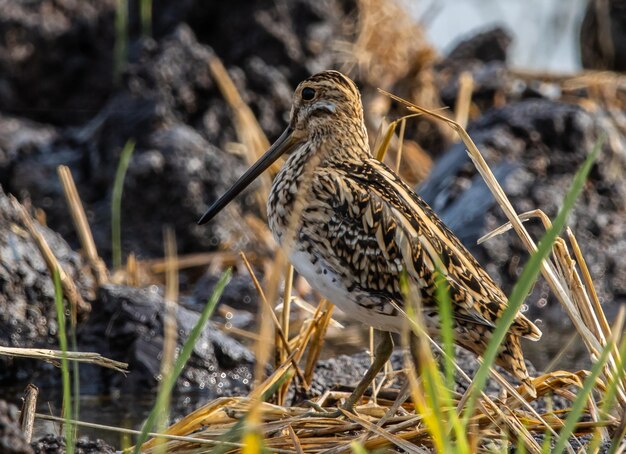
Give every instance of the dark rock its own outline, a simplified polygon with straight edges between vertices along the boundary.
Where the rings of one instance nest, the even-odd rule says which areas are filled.
[[[83,122],[94,114],[102,106],[112,87],[112,81],[115,1],[109,0],[85,2],[78,0],[39,0],[31,2],[15,2],[11,0],[0,0],[0,103],[4,111],[34,119],[49,121],[58,124]]]
[[[506,64],[509,47],[512,40],[511,34],[501,27],[496,27],[461,40],[437,66],[437,83],[443,103],[450,106],[454,105],[458,94],[459,84],[459,77],[462,72],[470,72],[473,82],[472,101],[482,110],[492,107],[495,93],[506,93],[510,95],[520,88],[515,86],[515,80],[510,75]]]
[[[356,386],[362,378],[370,365],[370,355],[366,351],[352,355],[338,355],[332,358],[318,361],[310,388],[310,394],[313,396],[318,396],[322,394],[327,390],[345,386]],[[403,368],[403,353],[399,350],[395,350],[392,355],[391,361],[395,370]]]
[[[125,181],[122,232],[124,251],[132,250],[142,256],[162,256],[162,227],[167,224],[175,226],[180,254],[214,248],[220,243],[235,237],[244,245],[249,241],[239,222],[230,222],[225,214],[209,225],[200,227],[195,224],[209,202],[216,199],[246,168],[240,159],[213,146],[208,142],[224,144],[237,139],[231,121],[232,114],[207,71],[212,52],[209,48],[196,42],[192,32],[183,25],[159,45],[147,40],[137,62],[129,66],[124,89],[111,99],[99,114],[81,129],[66,129],[60,133],[16,119],[4,119],[11,125],[0,128],[8,130],[6,158],[0,160],[0,182],[13,194],[28,194],[35,205],[46,209],[49,223],[77,247],[76,237],[67,219],[67,210],[56,173],[57,165],[64,164],[70,166],[82,199],[86,205],[97,246],[103,258],[110,257],[110,211],[112,187],[122,148],[130,138],[137,143]],[[257,70],[251,74],[262,97],[244,89],[246,80],[241,80],[241,94],[262,113],[264,126],[277,131],[284,126],[281,117],[289,108],[291,89],[280,75],[271,83],[272,71],[259,59],[250,61],[250,67]],[[41,139],[22,147],[19,138],[23,136],[13,124],[25,124],[40,133]],[[252,197],[243,195],[234,204],[249,208],[257,206]],[[281,92],[282,98],[271,98]]]
[[[235,309],[251,312],[256,312],[259,302],[259,294],[250,276],[246,273],[243,274],[237,273],[232,278],[225,292],[220,300],[220,304],[224,304]],[[193,299],[199,304],[205,304],[208,300],[212,293],[215,285],[221,276],[212,272],[208,272],[199,279],[194,290]],[[257,276],[258,280],[262,277]]]
[[[492,61],[506,62],[508,54],[509,47],[513,39],[510,33],[503,28],[498,26],[469,36],[460,38],[459,43],[448,53],[445,64],[466,64],[473,61],[479,61],[485,63],[494,62]]]
[[[156,386],[160,368],[163,339],[163,319],[165,312],[163,297],[158,287],[154,286],[143,289],[112,285],[107,285],[100,288],[92,316],[79,335],[79,342],[82,348],[99,352],[108,357],[129,363],[130,372],[127,378],[104,370],[81,367],[81,372],[86,374],[81,382],[96,388],[86,391],[93,393],[116,389],[123,394],[143,393]],[[223,395],[245,394],[249,389],[253,356],[247,349],[209,323],[196,343],[193,353],[177,383],[177,391],[191,391],[200,389],[208,395],[208,399]],[[199,313],[178,305],[176,316],[178,331],[178,352],[189,334],[199,317]]]
[[[73,224],[68,221],[68,209],[57,172],[58,165],[66,165],[70,167],[74,176],[80,178],[82,173],[77,171],[85,166],[84,156],[77,152],[75,145],[64,138],[62,132],[53,127],[22,118],[0,115],[0,132],[2,136],[0,140],[0,184],[7,193],[34,201],[37,207],[46,210],[48,224],[54,227],[65,239],[70,240],[75,236]],[[91,194],[81,186],[81,197],[88,200]],[[73,245],[77,246],[76,240]]]
[[[45,147],[57,138],[58,133],[54,127],[37,123],[26,119],[0,114],[0,184],[6,184],[13,172],[13,165],[20,160],[39,149]]]
[[[473,80],[472,102],[478,106],[481,110],[486,110],[494,106],[494,98],[497,93],[505,93],[510,96],[515,94],[519,99],[519,92],[526,88],[522,85],[516,86],[516,81],[510,74],[509,70],[503,62],[496,61],[485,63],[479,61],[475,61],[466,65],[462,62],[460,66],[453,66],[446,68],[442,68],[438,74],[438,85],[442,102],[446,105],[451,106],[455,104],[458,95],[459,85],[459,77],[462,71],[469,71]]]
[[[57,326],[54,299],[54,286],[46,265],[35,243],[23,226],[14,202],[0,190],[0,344],[13,347],[34,347],[57,348]],[[89,300],[94,298],[90,291],[94,283],[91,276],[83,270],[83,263],[81,257],[69,247],[59,235],[47,228],[36,224],[63,268],[77,285],[84,299]],[[44,362],[0,356],[0,382],[13,382],[21,380],[38,370],[49,370],[53,367]]]
[[[527,80],[517,75],[508,68],[507,61],[508,53],[512,38],[508,32],[500,27],[496,27],[487,31],[479,33],[461,41],[443,60],[436,65],[437,71],[436,80],[442,102],[449,106],[454,106],[458,96],[459,86],[459,77],[463,72],[467,72],[471,75],[473,83],[472,96],[472,103],[482,112],[505,103],[511,103],[530,98],[558,99],[562,93],[559,84],[537,80]]]
[[[62,454],[66,452],[66,442],[65,437],[49,434],[36,441],[31,444],[35,454]],[[74,453],[79,454],[115,454],[117,451],[101,439],[91,440],[82,438],[76,441]]]
[[[503,108],[491,110],[469,126],[468,131],[501,183],[518,213],[539,208],[552,218],[556,215],[575,173],[591,150],[600,130],[611,131],[601,112],[591,115],[576,105],[538,99],[510,104]],[[428,179],[418,191],[471,250],[508,294],[520,273],[528,255],[517,235],[510,231],[476,247],[477,237],[507,222],[467,156],[464,145],[458,144],[451,148],[434,167]],[[622,270],[626,269],[626,212],[622,201],[626,195],[624,175],[626,157],[616,143],[613,148],[605,147],[592,171],[589,180],[568,221],[577,238],[608,316],[612,316],[620,304],[626,303],[625,279]],[[536,359],[541,365],[563,346],[563,332],[572,332],[570,322],[549,290],[546,282],[540,279],[527,299],[530,319],[537,320],[539,327],[550,326],[541,342],[527,346],[538,350]],[[526,223],[531,235],[538,240],[545,231],[536,220]],[[584,365],[572,357],[570,367]],[[580,358],[588,356],[579,350]]]
[[[260,60],[272,67],[276,67],[294,86],[309,75],[336,66],[338,57],[332,48],[338,40],[355,31],[347,23],[346,18],[355,14],[356,4],[353,0],[281,0],[277,1],[265,0],[254,2],[243,0],[235,0],[229,3],[195,1],[186,19],[197,35],[199,40],[210,45],[227,65],[235,65],[246,68],[251,62]],[[226,40],[223,36],[236,36],[238,39]]]
[[[0,399],[0,451],[4,454],[29,454],[33,452],[20,428],[19,419],[19,408]]]
[[[154,132],[148,139],[144,146],[136,150],[126,175],[122,208],[124,214],[122,233],[124,251],[134,251],[142,256],[163,256],[163,226],[168,225],[174,227],[179,253],[187,253],[200,250],[215,249],[219,243],[235,237],[240,243],[234,247],[242,247],[252,240],[244,232],[244,227],[239,223],[229,222],[233,216],[224,213],[216,222],[201,226],[195,224],[206,209],[206,201],[216,200],[235,180],[243,171],[238,160],[211,145],[195,130],[185,125],[178,123]],[[99,229],[96,237],[103,254],[108,257],[110,238],[108,230]],[[97,205],[96,217],[108,220],[110,209],[109,197]],[[252,196],[244,196],[237,201],[245,206],[253,206]]]
[[[269,1],[256,3],[238,2],[238,6],[212,2],[155,2],[153,13],[154,35],[160,40],[144,39],[137,41],[137,4],[130,4],[131,58],[119,89],[113,94],[93,82],[89,98],[78,83],[69,88],[37,72],[38,80],[50,81],[49,90],[56,96],[96,99],[100,106],[103,92],[110,97],[102,109],[81,127],[56,131],[18,119],[0,119],[0,131],[8,128],[7,151],[0,153],[0,183],[12,194],[28,194],[34,205],[45,209],[50,225],[77,247],[76,236],[67,222],[67,212],[56,173],[58,164],[69,165],[86,208],[99,251],[104,258],[110,257],[110,218],[111,190],[121,151],[129,139],[135,140],[137,145],[127,176],[123,201],[123,247],[145,257],[162,256],[162,228],[164,224],[175,225],[180,254],[215,248],[220,243],[236,239],[243,248],[249,240],[236,222],[223,215],[207,226],[199,227],[194,223],[210,202],[214,200],[244,171],[245,165],[240,159],[219,149],[238,139],[232,120],[233,114],[211,76],[208,63],[214,52],[208,46],[197,42],[192,29],[176,22],[185,17],[203,41],[215,46],[218,54],[230,68],[230,73],[244,101],[251,107],[264,131],[272,138],[280,134],[288,117],[293,87],[303,78],[321,69],[334,66],[337,56],[331,50],[336,39],[354,31],[344,27],[348,11],[354,10],[355,2],[299,0],[277,4]],[[89,35],[106,21],[103,11],[112,6],[106,1],[99,9],[92,7],[83,38],[88,51],[93,44]],[[96,51],[89,57],[99,59],[93,67],[99,77],[111,80],[109,53]],[[68,28],[78,27],[83,13],[81,8],[66,0],[63,4]],[[42,137],[24,146],[18,139],[23,137],[15,124],[28,126]],[[246,209],[257,208],[251,197],[243,195],[235,203]],[[224,41],[221,34],[226,31],[239,39]],[[22,6],[22,10],[34,14],[37,8]],[[108,71],[99,70],[103,59]],[[50,115],[44,112],[39,118],[49,120]],[[101,47],[112,46],[112,42],[102,42]],[[41,9],[48,3],[42,0]]]
[[[81,129],[65,130],[61,135],[47,130],[43,138],[27,147],[20,147],[19,132],[15,127],[4,127],[10,131],[4,164],[0,159],[0,173],[9,191],[16,194],[28,193],[35,204],[46,209],[49,223],[77,245],[74,232],[67,220],[67,209],[56,173],[57,165],[64,164],[70,166],[81,196],[86,205],[98,248],[103,257],[110,257],[110,216],[111,192],[121,150],[128,139],[136,139],[137,145],[125,181],[122,232],[124,251],[132,250],[143,256],[162,256],[162,228],[166,223],[175,226],[180,253],[214,248],[239,227],[239,223],[215,222],[200,228],[195,223],[205,209],[207,202],[215,199],[243,172],[244,166],[237,158],[210,145],[202,135],[184,123],[191,123],[202,129],[203,115],[208,115],[209,100],[214,99],[211,108],[220,113],[216,117],[224,128],[216,127],[215,132],[225,140],[235,139],[228,119],[230,113],[208,74],[207,61],[211,53],[209,49],[196,43],[191,32],[183,27],[156,49],[147,49],[137,64],[130,67],[126,89],[113,98],[95,119]],[[245,206],[250,205],[250,198],[242,197],[237,201]],[[23,124],[22,120],[10,119],[12,123]]]
[[[370,357],[368,351],[351,355],[340,355],[326,360],[322,360],[317,363],[310,389],[311,395],[318,396],[330,389],[342,388],[346,389],[355,387],[364,375],[370,364]],[[459,347],[455,347],[455,359],[458,366],[472,378],[480,366],[475,355]],[[393,370],[400,370],[404,368],[404,352],[400,349],[396,349],[390,359]],[[487,394],[494,396],[501,392],[501,387],[494,379],[489,379],[484,389]],[[456,387],[455,392],[462,393],[467,390],[468,382],[457,373],[455,377]],[[501,368],[496,368],[512,383],[518,383],[510,375]],[[536,371],[532,364],[526,362],[529,372],[532,376]],[[391,388],[397,388],[405,382],[403,376],[398,383],[392,384]],[[439,370],[444,370],[441,364]],[[389,387],[388,383],[385,388]]]
[[[590,0],[588,4],[580,30],[580,47],[582,64],[583,68],[601,70],[626,71],[626,0],[610,0],[606,1]]]

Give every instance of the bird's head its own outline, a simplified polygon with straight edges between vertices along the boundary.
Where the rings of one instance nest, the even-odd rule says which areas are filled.
[[[294,93],[289,128],[294,139],[306,140],[314,137],[334,135],[339,131],[356,131],[360,133],[365,131],[363,124],[363,111],[360,93],[354,82],[340,72],[329,70],[313,75],[299,84]]]
[[[369,151],[367,143],[367,133],[364,125],[362,104],[359,91],[353,81],[339,72],[330,70],[318,73],[301,82],[295,90],[290,119],[288,127],[264,155],[244,173],[242,177],[219,199],[211,206],[197,223],[204,224],[212,218],[274,162],[283,155],[289,153],[305,143],[313,143],[320,140],[330,140],[339,141],[335,147],[327,147],[337,152],[347,147],[342,147],[341,140],[354,146],[354,150],[365,149]]]

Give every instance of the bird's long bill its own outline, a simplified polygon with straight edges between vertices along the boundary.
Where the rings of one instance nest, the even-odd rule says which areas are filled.
[[[216,215],[270,166],[281,156],[292,149],[296,142],[292,134],[292,130],[288,127],[262,157],[245,172],[243,176],[232,185],[224,195],[211,205],[198,222],[199,225],[205,224],[212,219]]]

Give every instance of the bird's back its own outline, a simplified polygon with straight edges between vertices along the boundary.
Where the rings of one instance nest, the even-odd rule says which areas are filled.
[[[343,310],[363,322],[381,330],[401,331],[405,316],[396,309],[405,307],[400,289],[400,276],[405,270],[418,292],[427,325],[436,333],[439,325],[438,307],[435,297],[437,278],[445,285],[451,300],[456,343],[479,355],[484,352],[496,323],[507,304],[506,296],[475,259],[423,200],[386,166],[375,159],[336,161],[316,166],[312,173],[307,194],[301,195],[301,207],[294,223],[294,241],[289,252],[293,265],[317,290]],[[502,347],[498,362],[526,383],[528,379],[518,338],[540,339],[541,333],[521,312],[512,324],[507,340]]]

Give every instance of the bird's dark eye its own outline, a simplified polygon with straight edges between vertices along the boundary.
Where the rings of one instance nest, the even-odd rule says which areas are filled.
[[[308,101],[312,100],[317,92],[312,88],[308,87],[305,87],[302,91],[301,95],[303,100]]]

